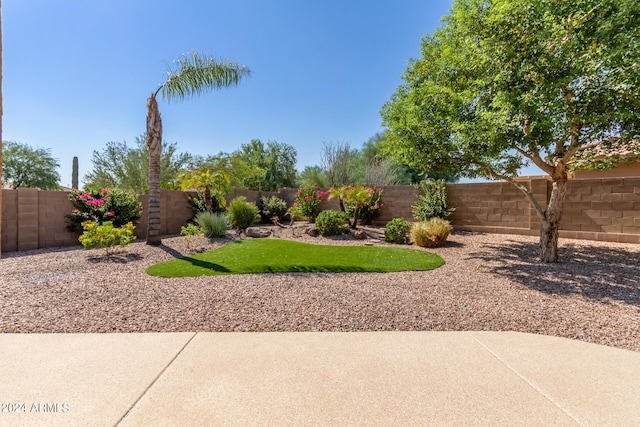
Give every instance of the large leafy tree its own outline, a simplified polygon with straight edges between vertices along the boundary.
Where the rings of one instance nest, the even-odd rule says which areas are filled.
[[[540,237],[541,261],[557,262],[558,233],[565,199],[568,167],[577,154],[598,145],[605,150],[611,135],[620,136],[622,145],[638,137],[640,120],[640,0],[456,0],[450,15],[433,35],[427,35],[422,39],[421,58],[411,61],[403,77],[405,82],[382,109],[383,122],[387,127],[390,150],[409,164],[417,167],[474,177],[480,176],[508,181],[521,190],[531,203],[541,223]],[[551,192],[547,205],[539,203],[524,184],[514,179],[519,169],[531,161],[550,177]]]
[[[146,136],[142,135],[136,138],[134,146],[129,146],[126,141],[122,142],[108,142],[105,148],[100,151],[94,151],[92,157],[93,169],[84,176],[85,187],[93,189],[112,188],[132,189],[141,194],[146,194],[149,190],[149,152],[145,142]],[[175,189],[180,187],[179,174],[191,165],[191,156],[187,153],[177,153],[177,143],[168,144],[164,142],[160,160],[160,188]]]
[[[296,180],[296,172],[295,168],[297,152],[293,146],[275,141],[268,141],[266,145],[259,139],[253,139],[250,143],[241,145],[240,149],[233,153],[250,166],[262,170],[263,174],[251,183],[247,188],[254,190],[274,191],[283,187],[291,187],[295,186]]]
[[[161,244],[160,231],[160,163],[162,147],[162,124],[156,97],[160,94],[169,101],[174,100],[180,100],[200,94],[206,91],[236,85],[244,78],[249,76],[250,72],[247,67],[230,61],[220,61],[194,51],[189,55],[185,55],[175,62],[175,69],[169,70],[167,74],[167,78],[149,98],[147,104],[148,108],[146,138],[146,144],[149,150],[149,192],[147,244],[156,245]]]
[[[57,170],[60,167],[58,161],[52,157],[50,149],[38,148],[33,148],[25,144],[7,141],[3,143],[4,145],[4,156],[2,160],[2,168],[4,172],[4,181],[8,182],[12,188],[25,187],[39,188],[43,190],[56,190],[60,188],[59,184],[60,176]]]

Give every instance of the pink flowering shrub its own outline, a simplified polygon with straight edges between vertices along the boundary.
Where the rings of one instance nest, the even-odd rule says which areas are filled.
[[[323,198],[327,196],[330,193],[318,189],[314,186],[308,186],[298,190],[295,197],[295,200],[290,210],[292,214],[298,217],[305,217],[313,221],[317,216],[319,212],[319,206]]]
[[[98,191],[87,191],[75,190],[71,191],[68,197],[74,208],[71,213],[64,216],[69,219],[70,223],[67,227],[68,230],[74,232],[83,232],[82,224],[87,221],[91,221],[99,225],[109,220],[114,227],[120,227],[130,222],[134,225],[139,221],[142,207],[135,192],[116,189],[102,189]]]

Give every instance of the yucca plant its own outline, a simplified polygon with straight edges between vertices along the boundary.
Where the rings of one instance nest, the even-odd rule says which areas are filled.
[[[176,99],[180,100],[200,94],[206,91],[236,85],[244,78],[250,75],[249,69],[245,66],[230,61],[219,61],[205,55],[201,55],[194,51],[189,55],[185,55],[175,62],[176,69],[167,71],[167,80],[159,86],[157,90],[151,94],[148,100],[146,143],[149,149],[149,194],[148,217],[147,244],[156,245],[161,244],[160,233],[160,165],[162,133],[162,124],[156,97],[160,93],[169,101]]]

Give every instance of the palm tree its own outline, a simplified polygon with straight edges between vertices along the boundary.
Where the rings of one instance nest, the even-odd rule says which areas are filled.
[[[188,97],[200,94],[208,90],[217,89],[238,84],[241,79],[250,75],[250,70],[246,67],[233,62],[225,61],[219,61],[193,51],[190,55],[185,55],[176,61],[176,71],[169,70],[167,80],[148,98],[148,107],[146,141],[149,151],[149,193],[147,243],[152,246],[161,244],[160,233],[160,162],[162,134],[162,124],[156,97],[159,93],[169,101],[176,99],[183,100]]]
[[[205,206],[208,212],[212,212],[212,195],[211,190],[212,188],[223,192],[227,192],[231,189],[229,176],[225,172],[219,171],[212,171],[210,168],[205,170],[195,170],[182,172],[179,177],[181,184],[181,189],[184,191],[191,189],[203,189],[204,195]]]

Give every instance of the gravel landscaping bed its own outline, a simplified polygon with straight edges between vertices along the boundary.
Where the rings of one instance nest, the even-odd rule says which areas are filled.
[[[640,245],[561,239],[561,264],[538,264],[537,237],[457,232],[451,235],[446,246],[429,250],[443,257],[447,264],[433,271],[390,273],[293,273],[258,275],[234,275],[168,279],[148,276],[144,269],[158,262],[218,247],[234,239],[243,238],[234,231],[225,239],[192,238],[188,244],[182,236],[164,237],[162,246],[152,247],[140,241],[127,246],[122,253],[107,258],[101,250],[85,250],[79,247],[6,253],[0,261],[0,333],[98,332],[249,331],[292,331],[471,330],[516,331],[552,335],[640,351]],[[292,229],[273,228],[272,238],[287,238],[310,243],[353,245],[382,245],[382,229],[367,227],[368,239],[309,237],[301,226]]]

